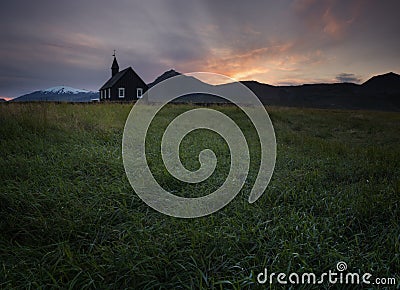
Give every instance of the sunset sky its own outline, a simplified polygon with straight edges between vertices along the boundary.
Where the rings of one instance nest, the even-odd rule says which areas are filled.
[[[345,81],[362,82],[373,75],[392,71],[400,73],[400,0],[342,0],[220,1],[203,0],[195,1],[174,0],[118,1],[93,0],[69,1],[40,0],[30,1],[14,0],[3,2],[0,14],[0,97],[14,97],[36,90],[59,85],[64,85],[96,91],[109,77],[113,50],[117,50],[117,56],[121,69],[131,65],[146,82],[150,82],[165,71],[172,68],[183,73],[201,71],[221,73],[239,80],[253,80],[276,85]]]

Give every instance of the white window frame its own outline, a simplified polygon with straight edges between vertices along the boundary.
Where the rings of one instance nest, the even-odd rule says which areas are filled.
[[[108,92],[108,99],[110,99],[111,95],[111,89],[109,87]]]
[[[125,98],[125,88],[118,88],[118,97],[121,98]],[[122,96],[121,94],[122,91]]]
[[[137,88],[137,99],[141,99],[143,96],[143,88]]]

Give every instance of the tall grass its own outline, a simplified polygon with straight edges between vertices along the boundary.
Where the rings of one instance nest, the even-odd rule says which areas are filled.
[[[265,268],[270,272],[311,272],[320,273],[334,270],[338,261],[345,261],[353,272],[370,272],[375,277],[396,277],[400,283],[400,145],[400,117],[399,113],[337,111],[302,109],[268,108],[276,133],[278,145],[277,165],[271,182],[261,199],[252,205],[247,200],[257,169],[258,144],[253,128],[236,107],[215,107],[237,121],[249,139],[252,163],[248,181],[242,191],[228,206],[211,216],[189,220],[168,217],[152,210],[135,195],[124,173],[121,155],[121,142],[124,123],[132,105],[114,104],[74,105],[70,104],[28,103],[0,105],[0,288],[132,288],[143,289],[166,288],[209,288],[226,289],[259,288],[255,276]],[[182,156],[184,164],[192,170],[198,167],[197,153],[206,146],[212,147],[218,157],[219,166],[209,181],[198,185],[185,185],[173,179],[163,167],[159,157],[160,136],[171,117],[193,107],[189,106],[169,106],[160,112],[151,128],[147,146],[149,163],[158,181],[177,195],[198,196],[217,187],[224,179],[229,161],[229,153],[223,140],[206,131],[199,131],[184,139]],[[321,286],[329,289],[328,283]]]

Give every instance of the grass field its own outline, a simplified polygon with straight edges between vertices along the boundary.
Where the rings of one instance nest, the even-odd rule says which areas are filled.
[[[314,272],[318,274],[336,269],[336,262],[345,261],[352,272],[369,272],[375,277],[395,277],[400,286],[400,113],[338,111],[284,108],[268,108],[277,138],[277,161],[273,177],[264,195],[255,204],[248,204],[247,200],[257,171],[258,142],[253,128],[236,107],[214,107],[233,118],[241,127],[249,140],[252,164],[248,179],[243,189],[231,203],[215,214],[198,219],[181,219],[165,216],[151,209],[136,196],[126,177],[121,158],[121,143],[124,123],[132,105],[112,104],[75,105],[69,104],[0,104],[0,288],[126,288],[149,289],[156,288],[179,289],[204,288],[226,289],[259,288],[255,277],[266,268],[271,272]],[[211,192],[223,183],[229,164],[229,152],[224,141],[213,133],[202,130],[189,134],[183,143],[182,159],[188,169],[198,168],[197,154],[203,149],[212,148],[218,157],[217,169],[210,179],[198,185],[185,185],[174,179],[162,166],[159,147],[163,129],[174,116],[193,107],[175,104],[162,110],[149,131],[148,160],[156,178],[163,186],[178,195],[197,196]]]

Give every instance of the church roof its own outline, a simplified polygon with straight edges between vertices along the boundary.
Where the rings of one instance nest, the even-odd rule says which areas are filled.
[[[133,70],[131,69],[133,68],[129,67],[125,69],[121,71],[120,71],[117,73],[106,82],[100,89],[101,90],[110,88],[115,85],[115,83],[127,73],[129,69]]]
[[[133,73],[134,78],[137,78],[141,80],[144,84],[147,88],[147,86],[143,81],[132,68],[133,67],[129,67],[125,69],[120,71],[117,73],[106,82],[99,90],[102,90],[110,88],[114,86],[124,75],[130,71]]]

